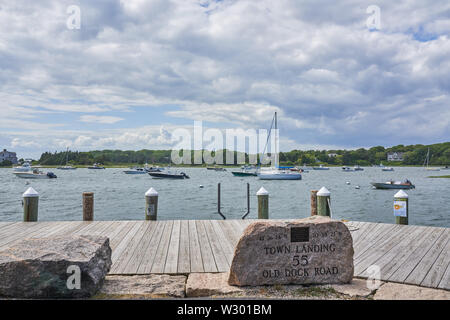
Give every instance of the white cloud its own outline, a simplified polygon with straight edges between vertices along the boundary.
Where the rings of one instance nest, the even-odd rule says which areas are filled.
[[[118,122],[124,120],[123,118],[111,116],[104,116],[88,115],[84,115],[80,117],[80,121],[82,122],[91,123],[110,124],[113,124]]]
[[[381,9],[381,31],[370,32],[366,26],[366,8],[374,2],[350,0],[337,3],[326,1],[301,2],[292,0],[269,1],[235,0],[213,1],[206,0],[104,1],[79,1],[82,18],[80,31],[66,29],[66,7],[74,2],[45,0],[35,3],[19,0],[1,3],[0,18],[2,25],[0,32],[0,89],[0,132],[8,135],[9,139],[42,133],[49,139],[42,141],[43,148],[73,143],[87,148],[126,145],[131,148],[167,142],[167,136],[159,132],[159,123],[156,132],[135,134],[131,128],[126,128],[127,113],[141,112],[139,108],[155,108],[151,120],[162,118],[170,125],[170,117],[175,124],[182,119],[198,119],[215,123],[219,127],[231,125],[247,128],[267,128],[274,111],[279,111],[282,134],[300,145],[356,146],[377,144],[416,143],[429,143],[446,139],[450,136],[450,118],[448,114],[450,83],[450,63],[449,2],[445,0],[433,1],[393,1],[381,0],[376,3]],[[79,128],[85,122],[122,125],[123,137],[109,136],[112,131],[86,132]],[[69,113],[74,120],[69,126],[72,131],[65,130],[59,120]],[[407,127],[398,131],[399,124]]]

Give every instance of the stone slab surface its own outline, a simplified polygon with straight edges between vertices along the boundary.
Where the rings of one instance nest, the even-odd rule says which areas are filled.
[[[385,283],[377,290],[374,296],[374,300],[450,300],[450,291],[445,290],[428,288],[410,285],[401,284],[395,283]]]
[[[223,295],[234,294],[239,293],[243,291],[241,288],[234,286],[229,285],[228,282],[229,273],[191,273],[188,277],[186,285],[186,293],[187,297],[202,297],[219,295]]]
[[[120,276],[107,276],[105,280],[104,284],[99,293],[95,298],[137,298],[181,298],[185,297],[186,276],[180,275],[175,276],[164,274],[158,275],[152,274],[150,275]]]

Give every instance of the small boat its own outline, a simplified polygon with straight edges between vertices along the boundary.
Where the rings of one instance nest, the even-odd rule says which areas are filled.
[[[412,189],[416,187],[408,180],[403,181],[405,182],[397,181],[391,181],[393,180],[383,183],[378,183],[372,182],[371,184],[377,189]]]
[[[90,169],[104,169],[106,168],[97,163],[94,163],[94,165],[87,168]]]
[[[384,167],[380,170],[385,171],[394,171],[394,168],[392,167]]]
[[[146,174],[147,172],[144,168],[140,168],[134,167],[136,168],[130,168],[130,170],[128,170],[122,171],[126,174],[130,174],[132,175],[139,174]]]
[[[354,167],[354,171],[363,171],[364,169],[359,166],[360,165],[355,165]]]
[[[321,165],[318,166],[320,167],[314,167],[311,169],[316,170],[329,170],[329,167],[326,167],[321,164]]]
[[[218,171],[226,171],[226,169],[221,167],[208,167],[205,169],[209,170]]]
[[[355,170],[349,167],[345,166],[341,168],[343,169],[342,170],[345,172],[351,172],[355,171]]]
[[[183,172],[181,172],[178,174],[175,173],[173,174],[169,172],[165,173],[161,172],[149,172],[148,174],[154,178],[161,179],[189,179],[190,177]]]
[[[13,172],[17,177],[25,179],[50,179],[57,178],[57,177],[53,172],[49,172],[45,173],[37,169],[35,169],[31,172]]]
[[[243,170],[241,171],[232,171],[231,173],[235,176],[241,177],[252,176],[257,176],[257,173],[256,172],[252,172],[248,170]]]
[[[449,166],[446,166],[440,169],[444,170],[449,170],[450,168]]]

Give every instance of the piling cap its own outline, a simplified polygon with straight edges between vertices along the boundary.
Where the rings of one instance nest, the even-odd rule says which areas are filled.
[[[408,198],[408,194],[402,190],[398,191],[394,196],[394,198]]]
[[[264,195],[269,195],[268,191],[263,187],[261,187],[256,194],[257,196]]]
[[[145,196],[158,196],[158,192],[152,187],[145,193]]]
[[[39,193],[31,187],[26,190],[26,191],[23,195],[23,197],[39,197]]]
[[[318,191],[317,196],[330,196],[331,194],[329,190],[325,187],[323,187]]]

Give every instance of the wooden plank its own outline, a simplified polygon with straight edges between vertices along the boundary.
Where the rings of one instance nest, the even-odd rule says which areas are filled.
[[[240,238],[241,234],[241,232],[236,229],[232,223],[228,220],[224,220],[222,221],[218,221],[218,223],[221,227],[225,236],[226,236],[230,243],[233,248],[233,252]]]
[[[134,251],[128,260],[128,262],[125,266],[123,273],[126,274],[138,274],[138,269],[145,255],[147,254],[146,249],[151,241],[155,229],[157,225],[156,221],[145,221],[144,225],[148,226],[140,236],[139,242],[133,251]]]
[[[7,237],[3,238],[0,242],[0,248],[11,246],[10,245],[15,242],[24,239],[29,238],[37,232],[47,230],[52,227],[51,222],[26,222],[24,226],[19,226],[10,233]]]
[[[188,220],[182,220],[180,228],[180,236],[178,261],[178,265],[177,269],[178,273],[191,273],[190,264],[190,249],[189,228],[189,224]]]
[[[137,270],[137,274],[147,274],[151,273],[152,266],[154,262],[156,253],[162,238],[162,236],[166,227],[167,221],[154,221],[155,227],[151,235],[151,238],[144,250],[144,254],[140,262]]]
[[[388,252],[400,243],[408,234],[407,232],[402,232],[404,226],[400,225],[396,225],[397,227],[393,230],[391,234],[387,234],[383,239],[374,243],[372,248],[358,258],[354,260],[355,267],[354,268],[354,274],[360,276],[366,277],[365,272],[370,265],[377,264],[377,260],[381,258]]]
[[[364,255],[369,248],[373,247],[376,242],[382,241],[393,233],[401,227],[398,225],[384,225],[380,224],[377,228],[372,229],[366,236],[364,239],[360,238],[360,239],[354,246],[355,255],[354,253],[354,259],[358,259],[360,256]]]
[[[212,251],[203,223],[199,220],[195,221],[197,229],[198,239],[199,239],[200,247],[202,258],[204,271],[207,272],[218,272],[217,268]]]
[[[161,240],[157,249],[154,261],[151,269],[151,273],[163,273],[164,271],[167,256],[169,244],[170,244],[170,239],[172,232],[173,224],[173,220],[168,220],[170,221],[166,221],[164,230],[162,235]]]
[[[229,238],[225,235],[224,231],[221,227],[218,220],[211,220],[210,222],[216,233],[222,246],[224,252],[228,254],[233,254],[234,252],[234,247],[235,247],[231,242]]]
[[[373,223],[361,223],[358,230],[356,232],[352,233],[352,235],[354,246],[362,236],[367,235],[368,230],[375,227],[377,225]]]
[[[226,272],[230,270],[230,265],[226,258],[224,250],[221,244],[218,236],[214,230],[212,225],[209,220],[202,221],[204,226],[208,240],[211,246],[212,251],[218,272]]]
[[[443,276],[441,281],[440,282],[438,286],[438,288],[449,290],[450,290],[450,263],[449,263]]]
[[[425,227],[416,228],[415,230],[396,247],[396,250],[392,250],[384,256],[377,261],[377,264],[380,268],[383,279],[387,279],[399,268],[400,268],[405,261],[408,257],[410,253],[418,247],[426,236],[433,230],[433,228]]]
[[[423,257],[406,279],[404,283],[416,284],[418,285],[422,283],[434,263],[443,250],[446,246],[449,239],[449,233],[443,231],[440,236],[434,243],[430,249]]]
[[[177,273],[178,267],[178,261],[180,241],[180,233],[181,221],[176,219],[173,223],[172,231],[171,235],[167,254],[166,261],[164,268],[164,273],[172,274]]]
[[[410,253],[405,261],[400,268],[396,271],[386,280],[394,282],[398,282],[403,283],[429,249],[433,246],[435,242],[440,236],[443,233],[444,229],[438,228],[433,228],[432,233],[427,236],[421,243],[422,244]]]
[[[130,236],[126,244],[126,250],[123,250],[121,254],[117,258],[114,265],[111,269],[110,274],[126,274],[126,268],[130,261],[130,260],[139,244],[142,238],[149,226],[148,222],[143,220],[139,227],[135,233],[130,233]]]
[[[123,238],[117,246],[117,247],[113,249],[112,255],[111,259],[112,257],[113,264],[116,264],[115,263],[122,253],[127,249],[129,242],[143,224],[143,221],[134,221],[131,228],[124,236]],[[114,265],[113,265],[112,269],[114,269]]]
[[[197,228],[195,220],[188,220],[189,236],[189,240],[190,262],[190,266],[191,272],[204,272],[203,259],[200,247],[200,243],[198,235]]]
[[[426,276],[420,285],[427,287],[437,288],[442,280],[450,262],[450,240],[447,240],[447,242],[440,254],[428,272]],[[450,230],[446,230],[447,236]]]

